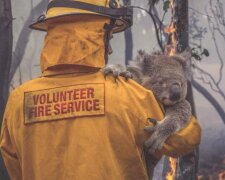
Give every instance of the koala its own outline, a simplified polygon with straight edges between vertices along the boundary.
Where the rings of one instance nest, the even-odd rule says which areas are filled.
[[[120,75],[124,76],[127,79],[131,78],[146,88],[152,90],[152,91],[159,102],[164,106],[165,112],[165,116],[163,120],[158,121],[154,119],[149,119],[155,126],[150,126],[145,128],[146,131],[152,133],[151,137],[145,142],[145,146],[150,154],[154,153],[157,149],[161,149],[164,143],[169,136],[175,133],[185,127],[191,118],[192,115],[190,103],[186,100],[187,88],[187,82],[190,77],[190,69],[188,64],[188,60],[190,57],[189,52],[185,52],[179,55],[173,56],[169,56],[158,53],[152,54],[148,54],[143,51],[139,51],[138,55],[135,60],[130,61],[129,65],[125,68],[120,65],[107,65],[103,70],[104,74],[106,75],[113,72],[114,77],[118,77]]]

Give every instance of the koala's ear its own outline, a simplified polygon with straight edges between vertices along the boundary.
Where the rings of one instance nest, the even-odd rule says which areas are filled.
[[[188,80],[191,80],[192,79],[191,64],[191,52],[190,48],[186,48],[182,53],[176,55],[178,58],[175,59],[177,60],[182,64],[185,75]]]
[[[142,57],[147,54],[146,53],[144,50],[139,50],[138,52],[138,56]]]
[[[152,56],[148,54],[143,50],[139,50],[138,53],[137,57],[133,60],[129,62],[129,65],[132,66],[136,67],[143,71],[144,69],[145,66],[146,68],[146,65],[149,65],[152,58]]]
[[[127,65],[129,66],[127,66],[127,71],[128,71],[132,74],[133,78],[133,80],[134,80],[139,83],[141,84],[143,79],[143,74],[140,68],[132,66]]]
[[[143,78],[143,76],[144,78],[146,71],[149,75],[151,71],[151,67],[152,59],[155,59],[155,57],[146,53],[145,51],[139,49],[137,57],[134,60],[130,61],[129,60],[129,65],[127,66],[127,70],[131,72],[134,78],[134,80],[140,83],[142,82]]]
[[[133,60],[129,61],[129,65],[127,66],[127,70],[132,73],[133,77],[133,79],[139,83],[141,83],[143,75],[143,64],[144,58],[146,54],[145,51],[141,50],[139,50],[138,53],[137,57]]]
[[[145,54],[146,54],[144,50],[139,50],[138,53],[137,57],[133,60],[129,61],[129,65],[132,66],[134,66],[138,68],[143,69],[141,68],[142,64]]]

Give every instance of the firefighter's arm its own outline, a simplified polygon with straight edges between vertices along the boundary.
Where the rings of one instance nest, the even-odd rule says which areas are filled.
[[[22,179],[20,162],[19,163],[17,152],[14,141],[10,132],[9,122],[13,116],[10,111],[12,108],[13,110],[12,102],[10,102],[10,99],[12,98],[9,98],[5,112],[2,124],[0,142],[0,146],[1,154],[3,158],[7,171],[9,175],[10,179],[15,180],[20,180]]]
[[[163,146],[163,148],[156,153],[165,155],[173,157],[178,157],[186,154],[192,151],[200,144],[201,136],[201,129],[199,124],[196,118],[194,117],[192,117],[192,118],[187,126],[188,127],[186,127],[175,134],[171,135],[166,141]]]
[[[192,117],[190,121],[186,127],[174,134],[168,137],[163,146],[160,150],[156,150],[155,155],[159,158],[163,155],[165,155],[173,157],[178,157],[186,154],[190,152],[200,144],[201,136],[201,129],[199,124],[196,118]],[[164,111],[162,107],[157,101],[152,93],[147,93],[145,100],[147,101],[142,103],[146,104],[142,107],[148,107],[148,109],[147,113],[148,113],[147,117],[159,120],[161,120],[164,118],[163,111]],[[149,133],[147,133],[147,140],[151,137]],[[154,125],[150,123],[146,126],[152,125],[150,126]],[[149,104],[149,101],[151,105],[147,105]]]

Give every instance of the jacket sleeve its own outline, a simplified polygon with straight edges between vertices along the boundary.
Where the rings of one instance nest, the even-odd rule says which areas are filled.
[[[10,179],[15,180],[20,180],[22,179],[21,172],[21,168],[20,163],[18,159],[17,153],[14,141],[12,136],[10,132],[10,128],[9,124],[13,117],[15,117],[13,114],[13,110],[14,108],[12,100],[13,102],[12,94],[9,98],[5,111],[2,123],[1,133],[0,144],[1,155],[2,155],[5,165],[9,175]]]
[[[201,129],[199,124],[196,118],[194,117],[193,116],[187,126],[178,132],[170,136],[166,141],[162,149],[157,151],[155,155],[157,158],[161,158],[162,155],[165,155],[173,157],[178,157],[186,154],[192,151],[200,144],[201,136]],[[153,118],[158,120],[162,120],[164,117],[163,108],[159,104],[152,93],[151,91],[147,92],[145,97],[141,103],[141,106],[144,111],[141,111],[143,115],[139,114],[139,117],[141,117],[142,124],[146,126],[152,125],[152,123],[147,122],[146,119],[149,118]],[[145,132],[145,139],[146,141],[149,137],[150,139],[150,134]]]
[[[160,153],[161,153],[168,156],[175,157],[175,158],[186,154],[191,152],[192,151],[200,144],[201,138],[201,129],[199,124],[196,118],[193,116],[189,123],[186,127],[175,134],[171,135],[166,141],[163,147],[160,151]]]
[[[201,128],[197,120],[193,115],[190,121],[185,128],[182,129],[176,133],[171,135],[166,141],[164,144],[162,149],[156,152],[156,156],[159,157],[163,155],[170,156],[175,158],[189,153],[195,149],[200,143],[201,139]],[[156,101],[154,97],[153,96],[152,102],[154,102],[154,104],[152,107],[152,114],[154,114],[153,118],[155,118],[160,121],[159,116],[160,118],[163,110],[163,108]],[[157,114],[154,113],[156,112]]]

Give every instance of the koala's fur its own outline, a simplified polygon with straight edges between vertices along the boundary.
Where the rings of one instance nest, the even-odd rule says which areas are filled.
[[[149,150],[150,153],[154,153],[155,149],[160,149],[163,145],[163,144],[170,135],[178,131],[184,127],[190,119],[192,114],[191,111],[191,107],[189,103],[185,98],[187,93],[187,81],[190,75],[188,63],[187,59],[189,59],[188,52],[175,56],[169,56],[158,54],[152,55],[148,54],[143,51],[139,51],[139,53],[136,59],[131,61],[127,67],[128,75],[121,70],[121,66],[115,65],[110,65],[106,66],[104,70],[106,74],[110,71],[115,75],[124,75],[124,74],[129,76],[129,71],[132,75],[133,79],[148,89],[152,90],[158,100],[158,101],[162,103],[165,109],[165,118],[160,121],[154,121],[155,126],[151,127],[147,127],[146,130],[153,133],[151,137],[147,140],[145,144]]]

